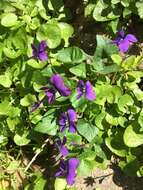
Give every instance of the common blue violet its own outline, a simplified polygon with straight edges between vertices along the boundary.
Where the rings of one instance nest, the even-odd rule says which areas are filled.
[[[77,120],[76,112],[72,109],[68,109],[67,113],[62,113],[60,116],[59,121],[60,131],[63,132],[68,125],[69,131],[69,132],[74,133],[76,132],[76,118]]]
[[[75,183],[76,171],[77,168],[79,164],[79,160],[76,158],[70,158],[66,163],[63,159],[62,161],[61,159],[60,166],[59,170],[56,172],[55,176],[58,177],[62,176],[66,176],[66,180],[68,184],[69,185],[73,185]]]
[[[92,83],[91,85],[90,81],[87,81],[85,84],[83,80],[80,80],[78,83],[77,88],[77,92],[78,96],[77,94],[77,99],[80,99],[81,96],[85,95],[86,99],[91,101],[95,99],[96,99],[96,95],[93,88]]]
[[[47,45],[46,41],[41,41],[38,47],[38,48],[33,44],[31,45],[32,49],[32,58],[34,58],[38,59],[42,61],[46,61],[48,58],[47,52],[46,51]]]
[[[120,51],[121,52],[126,53],[131,45],[137,42],[138,40],[134,35],[130,34],[125,35],[125,32],[122,30],[121,30],[117,33],[117,37],[116,37],[114,41],[113,39],[113,43],[117,45]]]
[[[56,92],[59,92],[61,96],[67,97],[68,96],[71,94],[71,91],[67,86],[66,87],[62,78],[59,74],[54,74],[50,79],[50,81],[52,85],[49,89],[49,87],[42,87],[41,90],[44,90],[46,95],[48,99],[48,103],[50,104],[55,100],[55,96]]]

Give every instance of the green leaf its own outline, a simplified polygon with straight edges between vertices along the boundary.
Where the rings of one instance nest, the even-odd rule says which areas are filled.
[[[15,59],[20,56],[22,52],[21,51],[21,50],[14,51],[16,50],[9,48],[5,47],[4,46],[3,51],[6,56],[7,57],[13,59]]]
[[[67,47],[69,44],[68,39],[69,41],[70,36],[71,38],[74,31],[72,26],[66,23],[60,22],[58,24],[59,28],[60,26],[61,32],[61,38],[64,39],[65,43],[65,47]]]
[[[50,135],[54,136],[52,135],[56,135],[58,127],[56,123],[56,118],[52,118],[54,117],[51,115],[45,117],[42,119],[43,120],[39,122],[34,129],[35,131],[46,134]]]
[[[95,161],[94,160],[90,160],[82,159],[80,162],[80,163],[77,170],[79,176],[85,176],[89,175],[90,172],[94,169],[95,165]]]
[[[5,146],[8,142],[8,138],[6,136],[2,135],[0,135],[0,146]]]
[[[138,100],[138,101],[142,101],[143,99],[143,91],[138,88],[133,88],[133,92],[136,97]]]
[[[39,41],[46,40],[48,44],[48,47],[52,49],[55,48],[60,45],[61,41],[61,31],[59,26],[55,23],[46,23],[48,24],[44,24],[40,26],[37,32],[37,38]]]
[[[85,14],[84,12],[85,17],[90,16],[91,16],[93,11],[95,7],[95,4],[91,3],[87,4],[87,6],[85,8],[85,12],[84,10]]]
[[[44,189],[47,182],[46,178],[45,180],[42,176],[37,179],[36,180],[34,184],[34,189],[32,190],[37,190],[42,189],[40,190]]]
[[[117,126],[118,124],[118,117],[114,117],[111,115],[107,113],[106,116],[106,121],[110,124],[114,126]]]
[[[97,43],[97,47],[95,52],[94,54],[94,58],[101,58],[103,54],[103,52],[105,52],[107,56],[112,56],[110,55],[116,54],[118,53],[118,49],[117,46],[112,43],[112,42],[113,41],[108,38],[102,35],[97,35],[96,38]]]
[[[14,137],[14,142],[19,146],[24,146],[28,144],[31,140],[28,138],[29,132],[28,131],[24,131],[21,133],[19,133],[18,130]]]
[[[53,8],[53,10],[57,11],[61,10],[59,9],[62,8],[64,4],[63,0],[57,0],[59,1],[55,0],[50,0],[51,4]]]
[[[75,75],[75,76],[83,78],[86,78],[86,67],[85,63],[80,63],[82,64],[79,64],[69,69],[69,71]]]
[[[143,19],[143,2],[141,1],[140,1],[136,3],[136,8],[137,6],[138,13],[141,19],[142,17]]]
[[[121,0],[121,4],[125,7],[128,7],[129,6],[131,1],[129,0]]]
[[[40,22],[38,18],[33,18],[30,23],[29,26],[32,30],[36,30],[40,25]]]
[[[81,144],[82,143],[82,139],[80,135],[72,133],[67,132],[69,133],[66,134],[67,140],[67,144],[72,144],[70,143],[74,142],[78,144]]]
[[[74,46],[72,47],[65,48],[59,51],[58,52],[56,55],[57,59],[62,62],[65,63],[80,63],[86,59],[86,55],[85,54],[80,48]]]
[[[77,99],[77,94],[78,96],[77,92],[73,92],[70,98],[70,100],[72,104],[73,107],[81,110],[84,111],[84,110],[87,106],[87,101],[83,95],[80,99]]]
[[[48,62],[40,61],[42,62],[38,62],[34,59],[29,59],[27,62],[27,64],[36,69],[40,69],[44,67],[47,63]]]
[[[117,54],[113,54],[112,56],[111,54],[111,57],[115,64],[116,63],[118,65],[120,65],[122,61],[122,57],[121,56]]]
[[[103,111],[95,117],[95,121],[96,125],[100,130],[104,130],[104,122],[103,122],[105,118],[106,114],[106,113],[107,112]]]
[[[121,136],[124,135],[118,132],[115,136],[113,136],[105,138],[105,143],[108,148],[115,154],[120,157],[125,157],[128,153],[128,149],[125,145],[123,141],[123,137]]]
[[[139,115],[138,119],[138,123],[139,123],[141,127],[141,131],[143,131],[143,110],[142,110]]]
[[[119,71],[120,67],[116,64],[109,65],[105,65],[103,59],[104,61],[103,56],[103,54],[106,54],[107,57],[109,57],[114,54],[118,53],[118,49],[117,46],[114,45],[111,40],[104,36],[99,35],[98,34],[96,38],[97,40],[97,44],[96,51],[95,51],[92,64],[95,70],[100,73],[103,74],[107,74],[113,72],[115,72]]]
[[[120,2],[120,0],[111,0],[111,3],[116,4]]]
[[[4,86],[5,88],[9,88],[12,84],[12,82],[9,75],[7,74],[3,75],[0,75],[0,85]]]
[[[6,121],[7,121],[8,126],[10,130],[10,131],[14,132],[17,125],[19,124],[20,126],[20,121],[19,117],[12,118],[8,117]]]
[[[1,24],[6,27],[10,27],[16,25],[17,21],[17,16],[13,13],[6,13],[2,15]]]
[[[107,102],[112,103],[118,103],[119,99],[122,95],[122,91],[120,87],[118,86],[112,86],[108,84],[102,83],[97,84],[99,83],[97,83],[95,87],[95,91],[97,96],[96,101],[96,103],[100,105],[104,105],[104,104],[106,101],[107,99]]]
[[[120,67],[116,64],[111,64],[113,65],[105,66],[101,69],[103,70],[97,71],[102,74],[107,74],[116,72],[120,71]]]
[[[116,9],[115,5],[113,9],[112,5],[109,6],[102,1],[98,0],[100,1],[97,1],[96,5],[93,12],[93,18],[97,21],[103,22],[106,21],[113,20],[119,17],[120,17],[121,11],[118,7]]]
[[[137,124],[135,125],[129,125],[126,129],[124,133],[124,136],[123,136],[125,144],[129,147],[137,147],[143,144],[143,133],[140,133],[137,128]]]
[[[58,178],[56,178],[54,186],[55,188],[55,190],[64,190],[65,189],[67,184],[66,179]]]
[[[77,129],[80,134],[84,137],[86,137],[84,138],[90,142],[95,138],[93,137],[96,137],[98,133],[98,128],[97,127],[92,125],[86,121],[82,119],[83,120],[79,120],[79,122],[77,124]]]
[[[143,175],[143,164],[139,169],[138,174],[137,172],[138,177],[142,177]]]
[[[29,189],[36,190],[40,190],[38,189],[44,190],[44,189],[46,185],[47,181],[41,174],[42,173],[37,173],[36,176],[34,171],[34,174],[31,178],[30,183],[27,184],[24,188],[24,190],[31,190]]]
[[[19,165],[19,162],[15,160],[14,160],[12,161],[11,161],[7,168],[7,170],[12,170],[13,174],[15,171],[15,169],[16,171]]]
[[[28,94],[24,96],[25,97],[20,100],[20,104],[23,106],[27,106],[26,107],[30,105],[34,102],[36,102],[36,96],[31,94]]]
[[[129,94],[125,94],[119,98],[118,106],[119,110],[123,112],[127,112],[128,110],[128,106],[132,106],[134,102],[132,98]]]
[[[6,100],[5,100],[1,103],[0,104],[0,115],[8,116],[12,118],[13,118],[20,115],[21,110],[17,107],[11,106],[13,105],[9,104],[11,103]]]
[[[141,57],[142,56],[138,56],[132,55],[128,57],[123,61],[122,66],[124,69],[125,70],[130,70],[138,68],[136,67],[139,66]]]

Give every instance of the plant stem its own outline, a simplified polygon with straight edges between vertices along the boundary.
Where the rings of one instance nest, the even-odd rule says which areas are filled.
[[[49,138],[47,138],[44,143],[41,147],[41,150],[37,152],[27,166],[24,171],[25,172],[29,169],[32,164],[36,159],[38,156],[43,150],[43,149],[46,145],[49,140]]]

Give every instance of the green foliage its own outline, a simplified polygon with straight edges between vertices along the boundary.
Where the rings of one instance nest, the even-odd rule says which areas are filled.
[[[138,1],[132,0],[110,0],[106,1],[100,0],[95,1],[91,0],[87,0],[86,3],[85,12],[85,16],[90,17],[94,19],[98,22],[107,22],[108,27],[115,33],[122,24],[122,20],[124,24],[125,19],[128,22],[131,16],[131,14],[138,15],[142,20],[143,16],[143,10],[142,12],[143,2],[140,0],[136,0]],[[124,22],[122,19],[123,16]]]
[[[58,127],[56,123],[56,120],[53,116],[53,115],[48,116],[50,115],[43,117],[41,121],[38,123],[34,129],[35,131],[46,134],[51,135],[56,135],[56,134]]]
[[[88,55],[88,51],[84,52],[81,48],[71,44],[69,39],[73,37],[74,29],[69,23],[70,14],[63,0],[50,0],[46,1],[38,0],[12,0],[8,1],[0,0],[0,26],[1,30],[0,35],[0,151],[0,160],[4,160],[5,155],[10,154],[10,162],[2,164],[2,168],[13,170],[13,174],[21,167],[20,156],[23,160],[23,149],[29,150],[35,154],[43,154],[46,148],[53,154],[52,157],[59,161],[60,156],[58,148],[55,145],[58,138],[62,139],[65,135],[67,139],[66,146],[69,150],[69,154],[64,160],[74,157],[79,159],[80,163],[77,171],[78,175],[88,175],[94,168],[98,167],[106,169],[112,155],[116,155],[119,161],[119,165],[124,172],[132,175],[143,176],[142,154],[143,150],[143,90],[142,83],[143,73],[139,66],[143,63],[143,54],[141,48],[141,44],[137,44],[140,52],[136,56],[136,51],[132,56],[132,51],[125,54],[120,53],[117,46],[105,35],[96,35],[96,47],[93,55]],[[143,17],[141,1],[119,0],[98,1],[88,0],[86,5],[85,12],[87,16],[91,16],[98,22],[107,22],[114,32],[116,31],[121,18],[126,19],[133,13]],[[53,74],[59,74],[63,79],[65,85],[72,91],[69,97],[61,96],[61,92],[55,93],[55,101],[50,104],[47,100],[47,90],[53,88],[53,84],[50,80]],[[30,166],[25,172],[25,176],[29,176],[31,183],[25,184],[23,188],[27,190],[32,188],[34,190],[45,189],[47,181],[41,173],[36,173]],[[68,127],[71,125],[69,117],[66,122],[66,128],[63,133],[60,131],[59,120],[61,113],[67,114],[67,109],[74,109],[78,118],[73,122],[76,126],[76,133],[70,133]],[[73,190],[76,188],[68,186],[64,176],[55,180],[55,190]],[[39,51],[38,46],[44,39],[47,43],[47,48],[44,49],[48,56],[48,60],[44,61],[40,60],[38,56]],[[87,99],[87,81],[90,81],[97,97],[92,101]],[[77,88],[79,80],[83,80],[85,84],[82,96],[77,99],[78,93]],[[33,44],[37,47],[37,55],[33,57],[31,44]],[[46,152],[47,160],[50,153]],[[54,86],[54,90],[57,91],[57,87]],[[11,155],[17,157],[12,159]],[[44,91],[42,87],[46,87]]]

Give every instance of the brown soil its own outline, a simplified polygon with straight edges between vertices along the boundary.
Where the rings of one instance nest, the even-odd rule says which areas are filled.
[[[143,190],[143,178],[131,177],[125,175],[118,167],[115,166],[111,168],[106,169],[108,170],[103,170],[97,169],[91,173],[92,174],[86,177],[77,177],[75,186],[76,186],[78,190],[97,190],[95,189],[99,188],[99,190]]]

